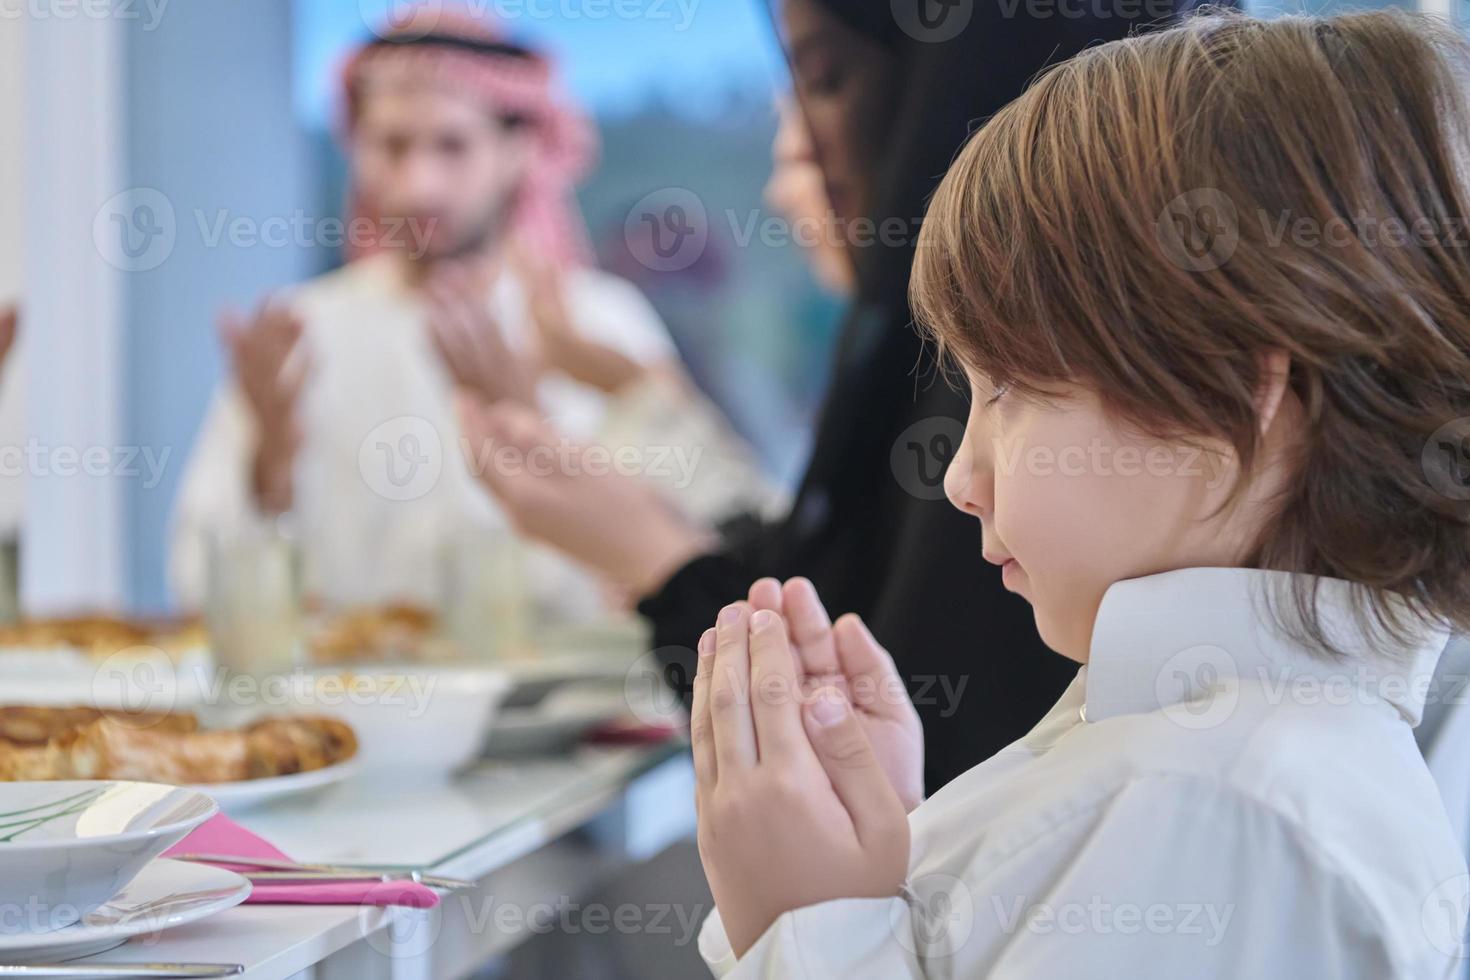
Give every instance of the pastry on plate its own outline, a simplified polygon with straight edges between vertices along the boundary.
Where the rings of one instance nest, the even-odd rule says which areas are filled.
[[[0,706],[0,742],[21,746],[43,745],[51,739],[104,717],[112,717],[129,726],[178,733],[195,731],[200,727],[197,717],[189,712],[130,712],[118,710],[106,711],[84,706],[59,707],[28,705]]]
[[[311,717],[267,718],[240,729],[184,732],[137,727],[114,718],[101,717],[37,746],[0,745],[0,780],[130,780],[179,784],[211,784],[263,778],[319,769],[351,758],[357,752],[356,738],[350,727],[335,719]]]

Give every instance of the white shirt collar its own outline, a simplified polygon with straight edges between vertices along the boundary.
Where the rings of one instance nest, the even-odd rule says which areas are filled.
[[[1393,642],[1379,629],[1365,629],[1354,614],[1358,607],[1350,582],[1317,577],[1317,608],[1326,632],[1348,656],[1340,659],[1295,641],[1278,628],[1269,611],[1277,607],[1290,613],[1292,573],[1236,568],[1201,567],[1116,582],[1105,592],[1094,626],[1088,665],[1083,670],[1087,694],[1082,719],[1092,723],[1117,715],[1165,710],[1213,696],[1218,687],[1235,679],[1259,681],[1271,685],[1312,684],[1320,696],[1383,700],[1393,705],[1411,726],[1419,724],[1429,681],[1449,636],[1447,629],[1421,629],[1408,647]]]

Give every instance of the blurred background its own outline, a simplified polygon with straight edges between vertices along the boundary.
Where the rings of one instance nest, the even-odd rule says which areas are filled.
[[[26,0],[0,10],[0,124],[9,136],[0,152],[0,297],[22,304],[22,338],[0,391],[0,441],[13,455],[0,463],[6,485],[3,521],[21,531],[23,604],[30,613],[102,608],[143,615],[172,611],[165,570],[169,518],[184,464],[223,365],[214,316],[339,265],[345,167],[337,138],[336,76],[345,52],[412,4],[350,0],[139,0],[81,4]],[[602,138],[601,163],[579,193],[601,264],[641,287],[662,315],[695,378],[755,446],[772,479],[787,484],[798,474],[840,304],[813,282],[795,244],[761,232],[777,97],[788,81],[770,18],[760,3],[687,0],[633,5],[559,0],[481,0],[514,38],[554,53],[565,92],[594,116]],[[630,247],[635,207],[688,191],[702,207],[709,239],[698,255],[678,269],[649,268]]]
[[[0,300],[19,300],[23,310],[22,341],[0,387],[0,528],[21,535],[22,603],[32,613],[102,608],[139,615],[172,612],[165,568],[169,520],[183,466],[223,364],[213,322],[222,306],[238,306],[339,265],[344,165],[336,140],[335,74],[345,51],[387,20],[433,0],[4,0],[0,9]],[[841,303],[814,282],[794,243],[762,232],[775,100],[787,85],[786,70],[766,8],[757,0],[477,0],[518,39],[555,53],[565,90],[594,116],[602,137],[601,163],[579,192],[601,264],[638,285],[662,314],[693,375],[755,447],[772,480],[789,486],[799,472]],[[698,257],[677,269],[651,268],[637,260],[635,211],[691,191],[709,235]],[[1259,0],[1256,10],[1325,12],[1342,4]],[[1463,0],[1424,0],[1420,5],[1464,19]]]

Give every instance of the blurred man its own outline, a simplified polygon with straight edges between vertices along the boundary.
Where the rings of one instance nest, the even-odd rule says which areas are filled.
[[[208,540],[244,532],[289,512],[302,549],[307,590],[336,605],[402,600],[433,604],[452,552],[480,529],[501,526],[500,514],[471,472],[490,465],[559,465],[558,461],[502,459],[480,445],[467,458],[452,407],[458,390],[485,402],[514,401],[530,406],[571,437],[606,442],[610,430],[627,440],[631,429],[610,394],[675,357],[659,317],[630,284],[592,269],[571,188],[593,159],[593,134],[582,119],[554,101],[548,61],[470,21],[441,16],[428,34],[412,23],[356,52],[344,70],[345,135],[353,183],[349,246],[356,260],[243,317],[227,314],[220,327],[233,372],[198,436],[177,509],[171,575],[182,603],[196,607],[203,598]],[[596,612],[599,597],[592,582],[546,551],[529,555],[532,586],[541,597],[572,616]],[[699,462],[698,447],[652,447],[643,441],[644,457],[624,460],[678,486]]]

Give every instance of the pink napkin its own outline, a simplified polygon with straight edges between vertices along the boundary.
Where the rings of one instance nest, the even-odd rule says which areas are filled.
[[[430,887],[410,881],[397,882],[364,881],[323,883],[255,883],[247,902],[261,904],[327,904],[397,906],[432,908],[439,904],[440,896]],[[288,861],[293,860],[258,835],[247,830],[220,813],[201,825],[164,853],[165,857],[177,854],[215,854]],[[225,868],[243,873],[257,869],[248,866],[220,864]]]

